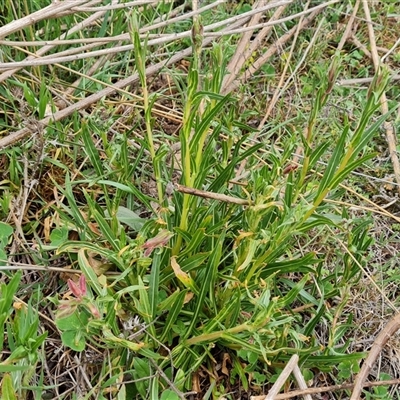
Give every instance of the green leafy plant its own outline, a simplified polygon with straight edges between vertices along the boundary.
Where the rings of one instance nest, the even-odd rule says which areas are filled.
[[[39,361],[43,343],[47,336],[47,331],[40,334],[39,327],[39,320],[37,312],[32,306],[30,301],[28,305],[20,302],[14,302],[14,297],[21,279],[21,274],[17,273],[11,279],[8,284],[1,284],[0,315],[1,332],[0,337],[0,348],[2,351],[7,350],[10,354],[0,362],[0,373],[4,373],[1,385],[2,395],[6,398],[16,398],[16,395],[21,396],[26,396],[26,388],[35,372],[36,367]]]
[[[349,258],[344,260],[345,269],[326,275],[320,267],[322,260],[312,252],[302,254],[294,245],[295,241],[316,230],[323,230],[326,225],[340,229],[343,216],[332,214],[332,208],[323,200],[335,194],[335,190],[351,171],[372,156],[362,152],[386,115],[368,127],[368,122],[378,105],[378,99],[388,80],[387,71],[377,75],[367,95],[367,101],[359,122],[353,133],[346,122],[322,178],[318,178],[311,169],[328,148],[326,143],[314,146],[315,124],[336,79],[341,59],[335,57],[327,77],[318,92],[309,120],[307,134],[303,141],[305,157],[300,170],[282,174],[282,167],[290,154],[274,155],[271,163],[251,170],[245,189],[229,186],[236,167],[242,160],[251,160],[252,155],[260,150],[261,145],[246,147],[246,137],[236,138],[224,149],[226,162],[221,167],[218,162],[221,153],[215,150],[217,134],[227,127],[222,114],[231,100],[218,94],[218,89],[223,75],[217,62],[211,78],[201,84],[216,91],[210,92],[198,91],[199,75],[194,61],[188,75],[188,87],[182,129],[180,133],[182,156],[182,183],[185,187],[230,195],[248,201],[247,207],[202,198],[175,191],[169,204],[164,201],[164,188],[158,187],[160,207],[157,218],[147,221],[133,239],[123,233],[119,238],[114,232],[123,232],[111,201],[106,199],[109,216],[87,196],[89,214],[98,225],[104,242],[100,247],[94,241],[93,233],[88,231],[71,193],[66,192],[70,211],[75,210],[73,223],[87,241],[64,243],[58,251],[78,252],[80,267],[89,274],[87,251],[99,255],[118,268],[121,274],[110,287],[91,272],[90,283],[98,296],[122,300],[121,294],[128,296],[132,309],[147,326],[140,346],[135,346],[140,355],[128,362],[143,366],[133,374],[136,380],[151,375],[155,361],[163,371],[173,366],[187,373],[180,384],[185,390],[191,387],[190,374],[211,361],[219,351],[228,350],[243,386],[247,387],[245,377],[249,370],[264,380],[258,369],[259,364],[273,365],[286,360],[293,353],[300,354],[303,367],[317,366],[328,371],[336,365],[356,365],[365,354],[346,354],[346,345],[339,349],[337,345],[352,322],[338,326],[324,350],[313,333],[316,326],[331,317],[324,304],[358,275],[358,269]],[[367,225],[360,223],[349,240],[355,254],[361,256],[368,246]],[[75,339],[83,349],[84,327],[91,324],[86,318],[73,317],[78,329],[64,331],[64,340],[70,347]],[[291,311],[296,304],[300,307],[309,304],[313,315],[306,324],[300,325],[301,315]],[[111,185],[126,193],[134,193],[127,182],[115,183],[99,179],[99,185]],[[137,390],[143,398],[155,384],[152,377],[148,382],[135,385]],[[170,357],[154,357],[163,346],[172,347]],[[104,174],[96,150],[92,149],[89,157],[99,165],[97,171]],[[118,337],[118,327],[102,330]],[[102,308],[105,320],[110,320],[109,308]],[[114,338],[114,345],[125,346],[124,342]],[[151,136],[151,125],[148,121],[147,132]],[[312,281],[318,281],[318,292]],[[168,387],[161,383],[160,391]]]
[[[11,236],[14,230],[10,225],[2,222],[0,222],[0,264],[5,265],[7,261],[6,247],[8,244]]]
[[[6,132],[22,128],[26,141],[1,151],[2,180],[1,185],[0,260],[9,267],[1,287],[0,314],[3,329],[0,342],[5,355],[0,363],[2,397],[14,398],[42,397],[44,390],[54,390],[53,396],[77,398],[78,394],[59,394],[60,383],[42,379],[45,373],[41,362],[48,327],[41,329],[37,308],[43,309],[42,319],[56,311],[51,333],[72,353],[81,351],[82,360],[91,346],[105,356],[94,363],[85,397],[175,399],[196,388],[205,399],[227,397],[230,389],[265,390],[275,381],[292,354],[298,354],[305,378],[312,379],[314,371],[328,372],[333,379],[348,380],[357,372],[365,352],[350,352],[355,322],[346,308],[352,290],[360,283],[371,243],[372,216],[350,211],[340,199],[351,196],[342,186],[352,172],[372,163],[379,130],[388,115],[376,116],[380,98],[390,78],[384,66],[376,73],[368,92],[337,86],[337,78],[347,68],[365,76],[370,69],[360,48],[351,54],[331,54],[332,45],[325,39],[301,60],[288,57],[286,42],[252,49],[241,68],[230,59],[241,43],[234,34],[209,41],[209,36],[225,34],[216,18],[234,17],[228,29],[235,29],[237,18],[253,8],[245,2],[211,2],[185,20],[186,6],[163,2],[125,10],[123,4],[96,8],[95,23],[87,15],[93,8],[77,6],[47,20],[31,18],[35,25],[7,35],[0,63],[27,61],[25,70],[6,68],[0,75],[0,128]],[[296,85],[277,103],[262,130],[257,129],[272,88],[282,96],[283,64],[296,72]],[[0,4],[0,19],[7,24],[42,6],[36,1],[17,8],[7,1]],[[26,45],[30,52],[50,50],[63,58],[42,67],[50,58],[36,53],[31,65],[26,58],[24,47],[12,45],[13,41],[35,41],[39,36],[47,44]],[[258,42],[271,44],[275,34],[287,38],[297,22],[294,18],[278,25]],[[329,8],[319,28],[328,32],[343,14],[343,5]],[[266,47],[281,49],[283,56],[259,65]],[[247,80],[236,92],[231,92],[224,83],[232,77]],[[309,34],[298,26],[295,39],[309,43]],[[384,389],[368,390],[369,396],[388,396]],[[304,6],[293,3],[291,11],[304,13]],[[23,279],[10,268],[27,269]],[[28,304],[15,300],[20,295]]]

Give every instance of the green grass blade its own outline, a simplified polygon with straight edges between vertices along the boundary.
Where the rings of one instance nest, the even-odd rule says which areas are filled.
[[[343,130],[338,142],[327,166],[318,188],[315,198],[317,202],[321,200],[320,197],[328,187],[329,188],[334,177],[338,166],[339,166],[343,156],[345,149],[345,143],[348,136],[349,130],[348,124]]]
[[[168,315],[164,326],[163,331],[160,337],[160,342],[164,342],[171,333],[172,332],[172,328],[180,314],[182,310],[184,303],[185,297],[189,290],[184,290],[182,291],[176,291],[171,297],[173,296],[173,302],[169,306],[168,311]],[[161,312],[162,311],[166,310],[165,305],[161,308]]]
[[[204,278],[201,283],[200,293],[196,300],[196,304],[191,319],[190,324],[182,339],[183,340],[188,338],[192,333],[196,325],[199,323],[198,318],[202,309],[205,305],[206,297],[210,290],[214,291],[215,289],[213,285],[221,256],[222,250],[222,246],[224,238],[224,234],[222,233],[219,238],[212,252],[205,268],[205,273]],[[214,310],[214,305],[212,307]]]
[[[89,132],[89,128],[87,122],[83,121],[81,126],[82,132],[82,136],[84,144],[84,150],[88,156],[98,178],[103,177],[104,173],[102,163],[100,158],[99,153],[95,146],[93,142],[93,136],[91,132]]]

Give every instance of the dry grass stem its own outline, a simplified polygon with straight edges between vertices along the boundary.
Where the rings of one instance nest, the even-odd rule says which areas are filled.
[[[389,339],[399,330],[400,326],[400,315],[398,312],[388,323],[378,336],[376,338],[369,353],[369,354],[356,378],[353,391],[350,400],[359,400],[361,395],[362,388],[365,386],[364,383],[368,376],[369,372],[378,356]]]
[[[342,79],[337,81],[337,85],[342,86],[346,86],[350,87],[355,85],[359,85],[368,84],[372,82],[374,78],[356,78],[352,79]],[[396,81],[400,80],[400,75],[398,74],[393,74],[395,75],[391,75],[390,80],[392,81]]]
[[[269,59],[283,48],[286,43],[294,36],[299,28],[295,26],[277,40],[274,43],[265,53],[252,63],[250,67],[246,70],[240,78],[232,82],[229,86],[225,88],[224,92],[225,94],[229,93],[238,88],[239,84],[243,84],[249,80]],[[302,29],[312,22],[311,21],[320,13],[319,9],[313,12],[300,23],[300,29]]]
[[[294,367],[293,372],[293,374],[300,389],[305,390],[309,389],[304,378],[298,365],[297,363]],[[310,394],[304,394],[303,396],[304,400],[312,400],[312,398]]]
[[[400,184],[400,162],[397,153],[397,142],[394,131],[394,127],[392,122],[384,121],[384,129],[386,134],[386,138],[388,145],[389,154],[392,162],[394,175],[397,183]],[[368,22],[367,26],[370,40],[371,51],[371,55],[375,69],[377,72],[382,62],[379,58],[376,43],[374,30],[369,9],[368,0],[362,0],[362,2],[366,19]],[[382,114],[387,114],[389,110],[387,98],[385,93],[383,93],[380,98],[381,108]],[[400,187],[398,190],[400,194]]]
[[[263,396],[262,400],[275,400],[279,392],[284,384],[285,383],[295,367],[296,367],[299,359],[298,355],[294,354],[290,359],[274,384],[266,396]],[[255,400],[255,396],[251,396],[251,400]]]
[[[205,191],[198,189],[188,187],[178,184],[174,185],[178,191],[182,193],[190,194],[194,196],[216,200],[229,203],[241,205],[246,206],[252,205],[252,203],[248,200],[241,199],[234,197],[222,194],[211,192]]]
[[[337,391],[353,389],[355,384],[349,383],[347,384],[333,385],[324,387],[310,388],[302,390],[294,390],[287,393],[277,394],[273,400],[282,400],[289,399],[301,396],[306,394],[315,395],[323,393],[333,392]],[[391,379],[393,380],[388,380],[376,382],[365,382],[363,386],[365,388],[384,386],[396,385],[400,384],[400,379]],[[265,400],[265,395],[253,396],[252,395],[251,400]]]

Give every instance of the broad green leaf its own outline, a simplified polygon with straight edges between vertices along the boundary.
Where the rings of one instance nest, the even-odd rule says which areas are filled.
[[[8,243],[9,239],[12,234],[14,229],[8,224],[3,222],[0,222],[0,247],[5,247]]]
[[[86,330],[86,327],[88,323],[88,317],[85,312],[80,313],[76,312],[65,318],[56,318],[56,325],[59,329],[63,331],[70,330]]]
[[[4,249],[0,248],[0,266],[6,266],[8,263],[8,255]]]
[[[136,213],[129,209],[125,207],[121,206],[119,206],[117,210],[116,215],[117,219],[122,223],[128,226],[135,231],[140,231],[146,221],[146,220],[138,216]]]
[[[141,359],[142,358],[134,357],[133,364],[134,368],[132,372],[134,379],[138,380],[135,384],[138,391],[143,399],[147,399],[147,391],[149,387],[150,381],[150,377],[152,374],[149,365],[149,361]]]
[[[66,243],[68,240],[68,235],[69,231],[67,227],[66,226],[62,226],[62,227],[51,230],[53,231],[50,233],[50,237],[51,245],[57,247],[61,245]]]
[[[170,389],[165,389],[167,390],[164,390],[161,396],[160,400],[179,400],[180,398],[177,394]]]
[[[84,350],[86,345],[86,340],[84,336],[82,331],[76,330],[68,330],[62,332],[61,337],[63,344],[68,347],[75,351],[80,352]]]

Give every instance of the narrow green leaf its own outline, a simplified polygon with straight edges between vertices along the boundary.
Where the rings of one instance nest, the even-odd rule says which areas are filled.
[[[195,147],[201,141],[201,137],[207,132],[211,124],[215,118],[221,111],[227,102],[231,99],[230,95],[227,95],[214,105],[211,109],[207,108],[205,113],[202,115],[201,122],[196,127],[195,134],[191,142]],[[205,94],[209,97],[209,93]]]
[[[167,338],[168,334],[172,333],[172,327],[175,323],[182,310],[186,294],[188,293],[188,290],[181,291],[177,291],[170,296],[171,298],[173,295],[173,303],[169,305],[168,311],[169,311],[162,333],[160,337],[160,342],[164,343]],[[167,310],[167,308],[163,305],[159,307],[161,311]]]
[[[96,183],[101,184],[108,186],[114,187],[128,193],[131,193],[149,209],[152,209],[150,202],[155,200],[154,199],[150,197],[145,195],[132,184],[123,184],[118,182],[107,180],[100,180]]]
[[[350,173],[363,164],[367,161],[375,157],[376,154],[371,153],[359,158],[354,161],[349,163],[345,168],[336,174],[332,180],[330,185],[330,189],[333,189],[337,187]]]
[[[309,163],[309,169],[312,169],[319,160],[321,160],[322,155],[323,155],[331,144],[331,141],[329,140],[320,145],[311,153]]]
[[[352,145],[354,146],[354,153],[356,157],[363,149],[371,144],[371,141],[374,136],[379,130],[382,125],[393,112],[398,109],[398,105],[393,106],[387,113],[381,116],[367,129],[363,131],[361,137],[357,140],[352,141]]]
[[[121,245],[113,230],[110,227],[108,223],[105,219],[96,209],[92,209],[91,211],[101,231],[106,239],[113,249],[114,251],[119,252],[122,246],[123,248],[124,246],[125,245]]]
[[[207,294],[208,292],[210,295],[210,289],[213,293],[215,289],[214,284],[216,273],[220,261],[222,250],[222,246],[225,235],[222,233],[219,238],[210,256],[207,264],[205,270],[205,274],[204,279],[201,283],[201,287],[199,296],[197,296],[195,309],[191,318],[190,324],[182,339],[187,339],[191,335],[194,328],[199,323],[198,319],[200,312],[204,307]],[[215,304],[211,306],[214,308]]]
[[[345,143],[348,135],[349,129],[349,125],[345,126],[337,144],[330,160],[327,166],[318,188],[315,199],[319,199],[321,195],[331,184],[331,182],[340,163],[345,149]]]
[[[78,252],[78,262],[80,267],[82,271],[85,275],[87,281],[99,296],[105,296],[107,293],[107,289],[102,287],[95,272],[94,271],[87,258],[84,249],[80,249]]]
[[[187,242],[185,249],[179,254],[179,258],[184,257],[191,254],[197,250],[203,242],[205,238],[205,228],[199,228],[190,239],[187,235],[183,234],[182,230],[177,229],[178,233],[182,234],[183,238],[184,237]]]
[[[99,154],[99,152],[95,145],[93,141],[93,133],[89,131],[89,128],[85,120],[82,120],[82,124],[81,126],[82,132],[82,136],[84,143],[84,150],[88,156],[98,178],[103,176],[104,174],[103,168]]]
[[[79,230],[83,231],[87,231],[87,222],[82,215],[76,203],[75,197],[72,190],[72,183],[71,183],[68,171],[65,176],[65,191],[60,188],[67,199],[69,208],[65,208],[70,214],[73,218],[75,224]]]
[[[186,272],[186,273],[197,269],[202,267],[205,260],[209,257],[210,253],[206,252],[208,253],[202,253],[196,254],[188,258],[183,258],[181,261],[180,257],[178,261],[181,267],[182,271]],[[173,271],[171,272],[166,273],[168,274],[163,275],[160,281],[160,284],[165,284],[175,277],[175,275]]]
[[[149,289],[148,293],[150,306],[151,319],[154,320],[156,317],[156,313],[157,307],[159,300],[158,295],[159,297],[159,285],[161,265],[161,251],[156,251],[153,257],[150,276],[149,281]]]
[[[277,301],[277,307],[280,308],[285,308],[290,306],[297,299],[298,295],[302,289],[303,289],[307,282],[310,278],[309,275],[305,275],[301,280],[297,282],[287,294],[282,298]]]
[[[149,325],[148,329],[150,333],[153,337],[157,337],[155,330],[153,317],[152,311],[147,290],[144,285],[141,277],[140,276],[138,277],[139,285],[143,288],[139,289],[139,296],[138,311],[140,311],[141,315],[145,322]]]
[[[21,271],[17,271],[12,277],[8,284],[1,283],[1,287],[0,291],[1,295],[0,300],[0,315],[2,314],[5,316],[9,314],[11,306],[14,300],[14,296],[19,286],[21,278]]]
[[[14,372],[17,371],[24,371],[31,367],[29,366],[11,365],[0,364],[0,373]]]
[[[255,145],[250,148],[241,154],[237,154],[232,157],[232,161],[228,165],[213,182],[210,186],[208,190],[217,192],[231,179],[233,172],[235,168],[242,160],[247,158],[260,149],[264,147],[264,144],[260,143],[260,144]],[[238,153],[240,146],[247,138],[243,137],[236,145],[236,152]]]
[[[314,213],[307,221],[307,222],[300,224],[300,225],[296,230],[296,232],[300,232],[302,233],[307,232],[311,229],[320,226],[326,226],[326,225],[330,226],[335,225],[341,222],[342,220],[341,218],[337,218],[336,222],[333,218],[319,214]]]

